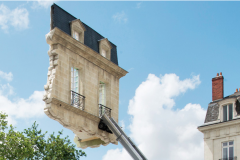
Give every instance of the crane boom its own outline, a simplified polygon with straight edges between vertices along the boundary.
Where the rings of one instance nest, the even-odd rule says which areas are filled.
[[[119,126],[113,118],[109,117],[105,114],[100,118],[103,120],[103,121],[116,136],[117,137],[117,141],[119,141],[122,145],[132,157],[135,160],[147,160],[146,158],[138,148],[132,141]]]

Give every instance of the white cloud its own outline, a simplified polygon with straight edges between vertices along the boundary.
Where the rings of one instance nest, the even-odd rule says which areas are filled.
[[[3,29],[6,33],[8,30],[9,26],[11,26],[16,27],[14,28],[20,30],[24,29],[27,29],[29,24],[29,15],[28,10],[24,8],[20,8],[18,7],[12,10],[11,10],[6,6],[2,4],[0,6],[0,23],[1,29]]]
[[[6,73],[2,71],[0,71],[0,78],[4,79],[8,81],[12,81],[13,76],[11,72],[7,73]]]
[[[136,6],[137,9],[140,9],[142,4],[142,2],[138,2]]]
[[[16,124],[18,119],[29,119],[31,118],[44,116],[44,111],[43,113],[44,106],[44,102],[42,101],[43,93],[45,92],[41,91],[34,91],[34,92],[30,97],[26,99],[20,98],[13,98],[14,100],[9,99],[9,97],[8,96],[13,94],[13,87],[9,84],[0,84],[0,111],[4,112],[8,114],[8,120],[10,124]],[[0,74],[2,72],[1,70]]]
[[[120,122],[120,127],[123,129],[121,130],[125,130],[125,125],[124,120],[120,120],[122,121],[118,121]]]
[[[57,2],[57,0],[36,0],[36,2],[33,2],[33,4],[32,8],[35,9],[40,7],[47,8],[51,6],[54,2]]]
[[[120,23],[126,23],[128,20],[126,13],[123,11],[122,12],[114,14],[112,17],[113,18],[115,22]]]
[[[13,87],[8,83],[6,84],[0,84],[0,95],[5,95],[7,97],[14,94]]]
[[[115,149],[108,150],[106,155],[104,155],[103,160],[132,160],[132,159],[126,151],[125,149],[117,149],[119,148]]]
[[[132,117],[130,128],[130,135],[147,158],[153,160],[165,159],[170,160],[202,160],[204,155],[203,150],[203,135],[197,130],[197,126],[201,125],[204,121],[206,111],[198,104],[189,103],[182,109],[174,110],[175,102],[174,98],[190,89],[194,89],[201,83],[199,76],[194,76],[190,79],[180,80],[178,76],[174,74],[166,74],[163,76],[158,77],[150,73],[148,77],[136,90],[134,98],[129,101],[128,112]],[[118,159],[131,160],[131,159],[124,149],[116,149],[114,150],[109,150],[103,158],[103,160],[117,159],[114,157],[122,157]]]

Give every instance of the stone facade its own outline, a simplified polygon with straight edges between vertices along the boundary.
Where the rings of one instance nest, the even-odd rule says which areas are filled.
[[[240,116],[238,113],[239,107],[240,91],[236,90],[235,93],[226,97],[223,97],[223,78],[220,73],[220,77],[217,73],[217,77],[213,78],[212,85],[213,85],[212,89],[216,91],[212,93],[217,95],[213,96],[213,101],[208,105],[208,109],[206,115],[205,121],[203,125],[198,127],[198,130],[204,134],[204,160],[235,160],[240,157],[240,150],[239,152],[240,144]],[[225,145],[230,143],[234,143],[230,147]]]
[[[50,47],[48,52],[50,63],[48,70],[48,75],[47,84],[44,86],[45,92],[43,99],[46,104],[44,111],[49,117],[57,121],[65,127],[71,130],[76,134],[75,141],[78,147],[84,148],[89,147],[99,147],[101,144],[106,145],[110,143],[117,144],[116,138],[114,135],[102,130],[98,129],[98,125],[100,120],[99,115],[99,107],[98,103],[99,97],[99,81],[106,83],[106,106],[111,108],[111,115],[118,123],[119,85],[119,79],[128,73],[123,69],[98,53],[85,45],[80,41],[76,40],[56,27],[46,35],[46,40]],[[85,97],[85,106],[83,111],[71,105],[71,67],[77,68],[80,74],[79,85],[80,90],[79,93]],[[81,25],[80,20],[78,25]]]
[[[239,153],[240,143],[240,119],[235,120],[222,123],[214,124],[206,126],[202,126],[198,128],[204,135],[204,160],[217,160],[222,159],[222,144],[223,142],[234,141],[234,157],[240,157],[240,151]],[[234,159],[233,159],[231,160],[236,160]]]

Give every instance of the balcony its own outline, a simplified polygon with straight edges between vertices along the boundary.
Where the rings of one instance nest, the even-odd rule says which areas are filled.
[[[222,158],[218,160],[237,160],[237,157],[231,157],[227,158]]]
[[[100,119],[105,113],[108,117],[111,117],[111,109],[101,104],[99,104],[99,115]]]
[[[85,96],[82,95],[78,93],[71,90],[71,105],[76,108],[80,108],[78,109],[83,110],[85,109]]]

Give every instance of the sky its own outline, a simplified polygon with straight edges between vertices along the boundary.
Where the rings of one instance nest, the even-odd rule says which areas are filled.
[[[117,46],[119,66],[129,72],[126,76],[120,79],[119,124],[132,139],[148,159],[153,160],[165,159],[170,160],[203,160],[203,134],[197,130],[197,126],[203,125],[208,104],[212,101],[211,80],[217,73],[222,72],[224,77],[224,97],[234,93],[235,89],[240,87],[239,81],[240,77],[238,69],[240,57],[239,53],[240,49],[240,2],[158,2],[137,1],[127,2],[117,2],[53,1],[59,6],[85,23],[112,42]],[[43,112],[44,104],[42,98],[47,80],[47,73],[49,65],[49,58],[47,52],[49,48],[44,36],[50,31],[50,8],[52,1],[40,1],[0,1],[0,111],[6,112],[9,116],[9,122],[15,126],[18,131],[31,126],[35,120],[41,129],[50,133],[63,130],[63,136],[69,136],[72,141],[74,137],[73,132],[65,128],[55,121],[47,117]],[[96,160],[131,160],[129,156],[120,144],[83,149],[87,153],[87,157],[81,159]]]

